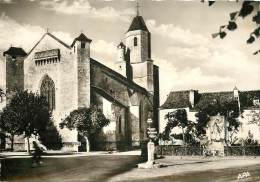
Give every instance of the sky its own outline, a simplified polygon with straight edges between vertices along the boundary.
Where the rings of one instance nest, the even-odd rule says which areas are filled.
[[[155,64],[159,66],[160,72],[160,91],[161,105],[171,91],[194,89],[201,91],[199,92],[228,91],[232,91],[235,86],[242,90],[251,90],[260,89],[260,54],[254,56],[253,53],[260,48],[259,39],[253,44],[247,44],[246,41],[256,26],[251,20],[252,16],[237,20],[238,27],[237,31],[229,32],[223,40],[218,37],[213,39],[211,35],[219,31],[219,26],[227,24],[229,20],[229,13],[239,10],[241,4],[236,2],[217,2],[213,5],[209,7],[207,3],[203,3],[196,1],[152,0],[139,0],[139,12],[143,17],[150,32],[152,37],[152,58]],[[136,2],[133,0],[0,0],[0,50],[7,50],[11,45],[21,47],[28,52],[47,30],[62,40],[70,45],[75,37],[76,37],[82,32],[93,40],[91,47],[91,56],[109,67],[113,68],[117,56],[116,47],[120,41],[124,39],[125,34],[134,16],[136,16]]]

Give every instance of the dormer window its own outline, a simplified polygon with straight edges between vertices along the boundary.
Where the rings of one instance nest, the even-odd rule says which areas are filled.
[[[134,46],[135,46],[139,45],[137,43],[137,37],[134,37]]]

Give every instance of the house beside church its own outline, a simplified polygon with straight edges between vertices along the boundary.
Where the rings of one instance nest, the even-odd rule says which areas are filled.
[[[188,120],[196,122],[196,114],[201,107],[214,103],[223,103],[231,101],[236,100],[241,113],[238,119],[240,123],[239,130],[237,134],[234,135],[238,138],[237,143],[241,139],[245,139],[250,136],[260,144],[260,90],[244,91],[240,91],[235,87],[233,91],[215,92],[207,92],[201,93],[197,90],[193,90],[173,91],[169,94],[165,102],[161,105],[160,110],[160,121],[159,132],[161,133],[163,132],[167,122],[167,119],[165,119],[165,115],[169,112],[179,109],[185,109],[187,113]],[[220,117],[213,117],[212,120],[224,121],[224,119]],[[230,135],[227,133],[226,137],[229,139]],[[223,123],[217,123],[222,126],[223,126]],[[211,125],[207,128],[210,129]]]
[[[45,33],[41,38],[29,52],[25,52],[22,48],[15,47],[11,47],[3,53],[3,59],[1,60],[3,67],[1,75],[3,75],[0,86],[6,94],[1,96],[0,106],[3,108],[18,90],[27,90],[45,95],[49,104],[49,108],[52,112],[56,127],[72,111],[80,107],[88,107],[94,104],[100,107],[105,115],[110,119],[110,123],[93,142],[97,149],[108,150],[128,149],[132,148],[139,147],[141,142],[147,138],[146,132],[148,116],[152,118],[154,127],[158,128],[159,117],[158,113],[159,109],[159,67],[153,64],[151,57],[151,34],[146,26],[142,16],[137,15],[133,19],[130,26],[125,35],[124,41],[119,43],[118,48],[118,57],[115,61],[117,66],[115,70],[107,67],[98,60],[91,58],[91,44],[92,40],[82,33],[69,45],[49,32]],[[85,145],[84,141],[79,141],[78,131],[65,129],[58,129],[64,141],[64,150],[78,151],[80,146]],[[27,147],[22,138],[16,140],[18,149],[22,150]]]

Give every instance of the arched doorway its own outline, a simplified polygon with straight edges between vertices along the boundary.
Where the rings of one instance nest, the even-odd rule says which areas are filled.
[[[40,91],[41,95],[43,95],[47,100],[49,108],[49,110],[54,110],[55,108],[55,85],[53,81],[50,77],[46,75],[43,79],[41,84]]]

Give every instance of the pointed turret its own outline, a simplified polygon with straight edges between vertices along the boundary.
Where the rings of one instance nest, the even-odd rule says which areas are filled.
[[[8,56],[15,57],[20,56],[21,57],[25,57],[27,54],[22,48],[18,47],[13,47],[11,46],[8,50],[3,53],[3,56],[10,55]]]
[[[88,38],[85,34],[81,33],[78,37],[75,38],[71,46],[72,48],[77,41],[82,42],[86,42],[91,43],[92,41],[92,40]]]
[[[140,30],[149,32],[149,31],[142,16],[137,15],[132,21],[132,22],[127,32],[131,31]]]

